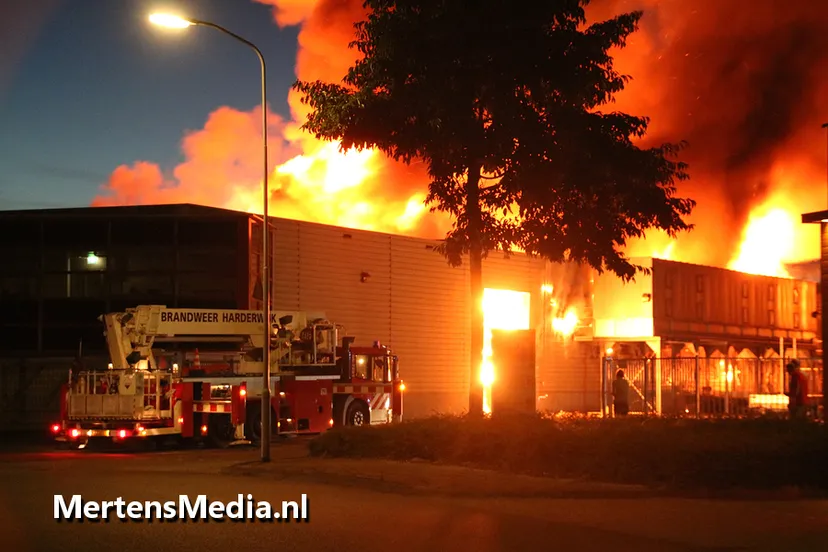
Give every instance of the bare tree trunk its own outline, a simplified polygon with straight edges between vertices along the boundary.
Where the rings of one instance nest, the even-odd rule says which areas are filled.
[[[483,358],[484,332],[482,263],[481,227],[482,223],[479,184],[481,166],[477,163],[470,165],[466,188],[469,244],[471,329],[470,338],[470,378],[469,401],[469,415],[478,416],[483,414],[483,386],[481,380],[481,373]]]

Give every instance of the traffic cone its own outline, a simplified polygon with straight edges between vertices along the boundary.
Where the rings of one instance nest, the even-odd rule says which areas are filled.
[[[193,370],[198,371],[202,370],[201,369],[200,358],[198,349],[196,347],[195,352]]]

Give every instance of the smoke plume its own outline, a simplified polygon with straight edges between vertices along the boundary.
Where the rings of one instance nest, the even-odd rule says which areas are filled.
[[[818,100],[828,92],[828,5],[802,0],[594,0],[587,9],[591,20],[604,19],[625,11],[644,10],[641,28],[616,55],[615,69],[634,78],[609,109],[651,117],[650,130],[642,145],[686,140],[690,146],[681,155],[690,165],[691,181],[681,184],[680,195],[694,198],[699,204],[691,220],[697,228],[674,243],[674,256],[686,261],[725,266],[737,253],[751,214],[777,206],[796,219],[796,241],[805,246],[785,255],[801,260],[817,256],[814,229],[798,224],[800,213],[821,209],[825,202],[825,133],[819,128],[828,115]],[[373,154],[346,161],[298,128],[307,113],[295,92],[289,94],[292,122],[272,116],[273,207],[289,217],[439,238],[447,229],[446,220],[429,214],[417,205],[426,190],[426,178],[421,166],[404,167]],[[244,113],[224,107],[210,115],[204,128],[183,138],[186,161],[166,177],[159,167],[147,161],[116,169],[95,205],[186,201],[255,211],[261,182],[255,144],[259,135],[257,113]],[[253,0],[271,6],[277,26],[301,25],[295,73],[299,79],[339,82],[358,55],[346,46],[353,38],[353,23],[363,16],[362,0]],[[629,255],[649,255],[669,242],[655,234],[645,243],[630,244]]]

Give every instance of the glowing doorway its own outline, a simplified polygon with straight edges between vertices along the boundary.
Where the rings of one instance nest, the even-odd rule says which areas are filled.
[[[483,297],[484,331],[483,363],[481,369],[481,381],[484,387],[483,392],[483,408],[485,413],[491,413],[491,389],[496,379],[496,369],[491,360],[492,354],[491,341],[493,329],[509,330],[525,330],[530,329],[530,314],[531,294],[527,292],[485,288]]]

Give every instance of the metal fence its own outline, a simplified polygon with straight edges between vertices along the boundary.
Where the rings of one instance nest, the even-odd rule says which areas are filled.
[[[788,381],[785,365],[790,359],[774,358],[713,357],[623,358],[604,357],[602,363],[603,412],[613,415],[612,382],[621,369],[630,386],[630,413],[635,415],[698,416],[740,416],[777,411],[787,412],[788,398],[785,394]],[[810,416],[821,416],[823,366],[821,358],[799,358],[802,372],[808,382],[809,412]]]

